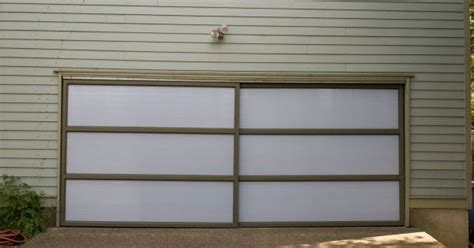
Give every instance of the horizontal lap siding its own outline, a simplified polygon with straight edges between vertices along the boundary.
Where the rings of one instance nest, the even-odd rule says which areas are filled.
[[[144,0],[136,1],[114,0],[89,1],[75,0],[65,1],[1,0],[0,13],[0,172],[20,176],[27,182],[51,196],[56,194],[58,118],[58,79],[52,70],[60,68],[158,70],[206,70],[311,72],[315,73],[378,72],[406,72],[416,75],[410,87],[411,163],[411,186],[410,193],[412,197],[461,197],[465,195],[464,30],[463,0],[363,1],[320,2],[300,1],[225,1]],[[221,24],[229,24],[230,30],[221,44],[213,42],[208,34],[210,30]]]

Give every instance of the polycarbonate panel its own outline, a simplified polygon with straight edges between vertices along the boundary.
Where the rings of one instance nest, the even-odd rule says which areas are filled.
[[[240,128],[344,128],[348,129],[363,128],[369,129],[382,128],[398,128],[398,90],[391,89],[280,89],[242,89],[240,93],[241,97],[240,104]]]
[[[134,86],[75,85],[70,85],[68,95],[68,125],[73,126],[126,126],[149,127],[191,127],[214,128],[232,128],[234,120],[234,88],[180,87]]]
[[[107,221],[152,222],[211,222],[228,223],[232,222],[233,212],[233,187],[231,182],[188,182],[166,181],[121,181],[99,180],[68,180],[66,184],[66,207],[65,212],[67,221]]]
[[[67,173],[76,173],[129,174],[186,174],[233,175],[233,135],[177,134],[120,133],[81,133],[67,133]]]
[[[240,174],[245,175],[345,175],[398,174],[399,168],[399,137],[394,135],[373,136],[351,135],[343,136],[335,135],[240,135]]]
[[[392,182],[374,181],[372,182],[241,182],[239,193],[240,197],[239,204],[240,222],[272,222],[313,221],[399,221],[399,182]]]

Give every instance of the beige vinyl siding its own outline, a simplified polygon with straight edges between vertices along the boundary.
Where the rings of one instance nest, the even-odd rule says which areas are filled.
[[[81,0],[0,0],[0,172],[20,176],[50,197],[56,196],[58,159],[58,79],[53,70],[61,68],[149,70],[210,70],[331,73],[366,72],[401,72],[414,74],[410,89],[410,126],[411,197],[448,198],[466,196],[465,148],[464,35],[463,0],[321,1],[265,1],[208,0],[204,1],[166,0],[142,0],[138,1],[110,0],[85,1]],[[222,43],[213,42],[208,33],[220,24],[229,24],[230,30]]]

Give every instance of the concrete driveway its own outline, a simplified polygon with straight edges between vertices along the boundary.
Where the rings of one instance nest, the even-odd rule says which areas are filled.
[[[234,247],[271,247],[290,248],[303,247],[307,248],[314,247],[320,248],[333,247],[371,247],[375,246],[392,247],[445,247],[426,233],[417,229],[384,227],[359,228],[349,227],[347,228],[236,228],[220,229],[170,228],[51,228],[45,233],[39,235],[27,243],[24,247],[29,248],[43,247],[50,248],[66,248],[85,247],[89,248],[98,247],[102,248],[111,247],[115,248],[128,247]]]

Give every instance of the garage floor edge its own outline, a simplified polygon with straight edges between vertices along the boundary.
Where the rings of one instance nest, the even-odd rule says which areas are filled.
[[[108,247],[118,248],[123,247],[279,247],[283,248],[310,247],[322,248],[327,247],[366,247],[379,246],[402,247],[446,247],[428,234],[418,229],[398,227],[348,227],[342,228],[229,228],[225,229],[209,228],[51,228],[28,242],[24,247],[46,247],[50,248],[61,247],[99,247],[103,248]]]

